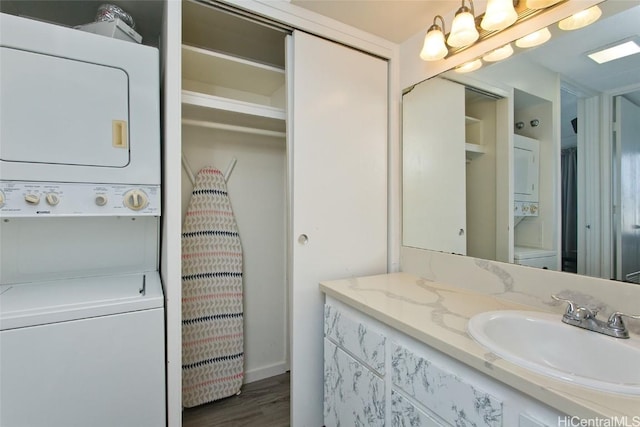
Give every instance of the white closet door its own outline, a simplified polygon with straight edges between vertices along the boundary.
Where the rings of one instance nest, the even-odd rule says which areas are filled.
[[[464,86],[443,79],[435,78],[415,86],[413,90],[403,95],[403,245],[452,253],[466,254],[466,196],[465,145],[465,99]]]
[[[290,182],[292,186],[290,247],[292,259],[291,266],[291,425],[298,427],[323,425],[323,296],[319,289],[319,281],[355,276],[385,273],[387,252],[387,96],[388,86],[386,61],[320,38],[296,31],[288,41],[289,137]]]

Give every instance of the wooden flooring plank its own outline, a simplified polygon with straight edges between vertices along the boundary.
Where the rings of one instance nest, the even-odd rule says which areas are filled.
[[[242,394],[192,408],[185,408],[183,412],[183,427],[250,427],[254,426],[269,427],[288,427],[290,423],[289,417],[290,411],[289,372],[281,375],[276,376],[242,386]]]

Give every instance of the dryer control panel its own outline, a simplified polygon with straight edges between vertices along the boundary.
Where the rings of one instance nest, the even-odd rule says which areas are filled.
[[[160,186],[88,183],[29,182],[25,181],[0,181],[0,217],[78,216],[160,216]]]

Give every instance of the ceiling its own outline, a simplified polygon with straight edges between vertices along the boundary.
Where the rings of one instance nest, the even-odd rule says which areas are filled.
[[[526,53],[529,59],[563,75],[585,87],[597,92],[606,92],[640,83],[640,53],[603,64],[598,64],[587,57],[587,54],[625,39],[634,38],[640,45],[640,1],[634,0],[624,0],[628,6],[637,5],[621,12],[615,8],[607,11],[607,6],[618,6],[621,2],[610,1],[601,6],[605,13],[615,13],[614,15],[602,18],[595,23],[580,30],[565,33],[537,49],[533,49]]]
[[[452,16],[456,9],[460,7],[461,0],[291,0],[292,4],[302,7],[378,36],[384,39],[400,44],[421,31],[426,31],[432,23],[435,15]],[[480,2],[474,2],[478,8]]]

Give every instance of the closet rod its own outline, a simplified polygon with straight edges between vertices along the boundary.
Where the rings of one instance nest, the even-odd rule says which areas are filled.
[[[280,137],[286,137],[286,133],[284,132],[267,130],[243,126],[231,125],[209,121],[205,121],[188,119],[182,119],[182,124],[192,126],[202,127],[215,129],[226,130],[245,133],[252,134],[267,136]]]

